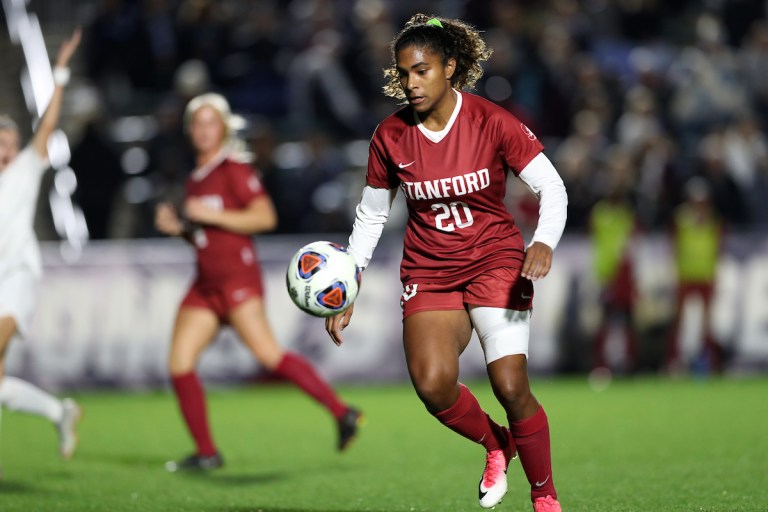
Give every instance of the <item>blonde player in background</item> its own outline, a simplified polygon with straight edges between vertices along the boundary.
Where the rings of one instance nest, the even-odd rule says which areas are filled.
[[[81,34],[79,29],[61,45],[53,72],[55,86],[51,100],[29,144],[20,151],[17,125],[7,116],[0,116],[0,407],[45,417],[55,425],[59,435],[59,446],[62,457],[69,458],[74,454],[77,445],[76,426],[81,414],[80,407],[71,399],[60,400],[27,382],[4,374],[5,353],[12,340],[27,335],[36,302],[36,288],[41,275],[41,259],[37,240],[33,228],[34,216],[41,178],[48,167],[47,140],[57,126],[64,88],[69,79],[70,71],[68,65],[80,42]]]
[[[169,471],[212,470],[223,466],[223,460],[209,427],[204,389],[196,371],[202,352],[213,342],[223,325],[231,325],[259,363],[275,375],[293,383],[324,407],[335,420],[338,436],[337,450],[343,451],[357,435],[361,412],[345,403],[307,359],[297,353],[284,350],[272,333],[266,314],[262,272],[252,238],[254,234],[272,231],[277,221],[274,206],[255,169],[239,160],[238,138],[231,131],[232,114],[228,101],[220,94],[208,93],[193,98],[186,107],[185,120],[189,137],[196,154],[197,168],[191,172],[186,184],[186,195],[183,211],[179,212],[170,204],[159,204],[156,213],[156,228],[167,235],[183,237],[196,247],[197,275],[179,308],[172,337],[169,364],[172,385],[184,420],[196,446],[195,452],[183,459],[165,464]]]

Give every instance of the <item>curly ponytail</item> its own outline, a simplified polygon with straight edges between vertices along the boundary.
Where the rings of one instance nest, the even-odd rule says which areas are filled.
[[[483,73],[481,62],[488,60],[492,53],[492,49],[488,47],[475,28],[460,20],[429,16],[421,13],[413,15],[403,29],[395,36],[390,45],[392,57],[392,66],[383,70],[387,82],[383,88],[384,95],[404,100],[405,94],[401,85],[395,63],[397,54],[401,49],[411,46],[429,49],[441,57],[444,65],[451,58],[456,59],[456,68],[451,80],[451,85],[458,90],[471,89]]]

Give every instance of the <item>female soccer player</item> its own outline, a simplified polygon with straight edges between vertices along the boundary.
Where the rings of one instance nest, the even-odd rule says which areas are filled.
[[[81,416],[80,407],[71,399],[60,400],[25,381],[11,376],[4,376],[4,356],[13,338],[23,338],[29,331],[36,300],[36,289],[42,273],[40,253],[33,226],[41,178],[48,166],[47,141],[57,125],[65,87],[69,80],[70,72],[68,65],[80,42],[81,33],[78,29],[60,48],[53,72],[54,86],[52,97],[29,144],[19,152],[19,133],[16,125],[8,116],[0,116],[0,406],[45,417],[56,426],[59,436],[59,449],[63,458],[69,458],[74,454],[77,444],[76,426]]]
[[[251,238],[252,234],[273,230],[277,220],[273,204],[252,167],[239,161],[235,145],[239,142],[230,131],[232,115],[226,99],[218,94],[204,94],[191,100],[186,108],[185,123],[196,153],[197,167],[188,179],[186,199],[181,217],[170,203],[157,205],[156,227],[165,234],[184,237],[195,246],[197,257],[197,276],[179,309],[173,334],[169,362],[172,383],[186,424],[196,444],[196,452],[185,459],[166,465],[171,472],[181,469],[212,469],[220,467],[223,461],[212,439],[207,421],[204,391],[194,370],[204,348],[210,344],[224,323],[230,324],[258,361],[268,370],[290,380],[328,409],[335,418],[338,428],[338,449],[343,450],[356,434],[360,412],[343,403],[309,363],[298,354],[286,352],[278,345],[266,317],[260,268]]]
[[[486,509],[498,504],[507,491],[506,471],[510,461],[518,454],[529,483],[535,512],[561,511],[552,476],[548,419],[543,409],[531,393],[527,375],[528,340],[534,281],[548,274],[554,250],[565,226],[567,198],[564,185],[533,133],[508,112],[489,102],[460,90],[472,86],[482,73],[480,65],[491,53],[476,30],[461,21],[414,15],[392,42],[393,65],[386,71],[389,81],[383,90],[387,95],[406,100],[408,105],[383,121],[377,128],[370,144],[367,178],[348,247],[360,267],[367,267],[398,188],[404,194],[409,214],[401,267],[404,346],[409,373],[417,393],[429,412],[447,427],[487,449],[486,462],[479,486],[479,504]],[[459,357],[467,345],[474,327],[484,350],[492,391],[506,411],[509,429],[496,423],[486,414],[467,387],[458,382]],[[540,219],[531,244],[525,249],[522,236],[502,202],[509,170],[522,179],[540,198]],[[353,309],[326,320],[326,328],[336,344],[342,344],[341,330],[349,324]]]

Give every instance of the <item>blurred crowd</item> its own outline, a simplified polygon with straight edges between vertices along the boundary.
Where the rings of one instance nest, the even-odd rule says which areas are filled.
[[[92,238],[153,237],[152,212],[158,200],[180,200],[185,178],[194,165],[183,133],[182,112],[187,99],[209,89],[223,93],[245,120],[243,131],[280,213],[279,232],[349,231],[353,207],[362,186],[369,139],[376,124],[399,106],[381,94],[382,69],[390,63],[389,41],[415,11],[462,18],[483,30],[494,53],[475,92],[511,110],[538,135],[565,181],[569,194],[569,232],[588,232],[592,207],[605,197],[622,197],[643,230],[666,230],[691,178],[705,181],[714,208],[729,230],[768,230],[768,27],[764,0],[412,0],[408,2],[384,0],[100,0],[84,11],[85,45],[80,64],[84,77],[73,89],[72,165],[80,181],[76,199],[84,210]],[[508,200],[523,228],[531,229],[537,214],[536,201],[522,187],[513,186]]]

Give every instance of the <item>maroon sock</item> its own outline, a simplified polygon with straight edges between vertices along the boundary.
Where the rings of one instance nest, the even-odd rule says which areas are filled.
[[[300,355],[294,353],[286,352],[284,356],[274,371],[275,374],[291,381],[308,394],[328,409],[335,418],[339,419],[348,411],[348,406],[341,402],[335,392],[327,382],[320,376],[312,365]]]
[[[510,429],[517,445],[518,452],[522,467],[531,486],[531,500],[549,495],[556,499],[557,495],[553,482],[551,464],[550,439],[548,421],[542,406],[532,417],[518,421],[510,422]]]
[[[457,401],[447,409],[434,414],[437,419],[451,430],[476,443],[481,444],[489,451],[500,449],[513,441],[504,428],[492,420],[489,415],[484,412],[477,400],[466,386],[459,384],[460,392]]]
[[[194,439],[197,449],[197,455],[208,456],[218,453],[211,437],[207,420],[206,405],[204,391],[195,371],[172,377],[172,384],[184,419],[190,433]]]

